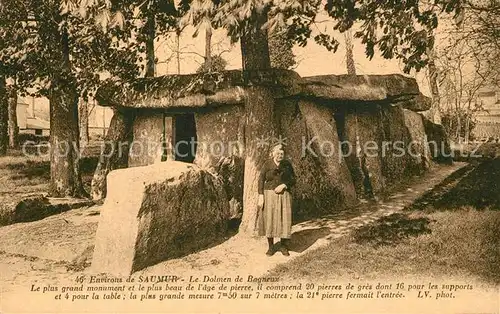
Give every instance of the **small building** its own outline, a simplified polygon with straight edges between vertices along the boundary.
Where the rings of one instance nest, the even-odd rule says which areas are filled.
[[[16,110],[17,120],[18,127],[21,129],[26,129],[27,125],[27,113],[29,105],[23,102],[19,101],[18,101]]]
[[[20,129],[20,132],[32,134],[39,136],[48,137],[50,134],[50,122],[37,117],[29,117],[26,121],[26,129]]]
[[[475,138],[485,140],[490,138],[499,139],[500,137],[500,89],[497,87],[493,87],[489,86],[481,89],[478,93],[478,98],[481,103],[483,110],[476,114],[476,124],[473,131]]]
[[[113,111],[109,108],[104,107],[100,106],[95,102],[91,100],[88,107],[88,124],[89,136],[91,140],[102,139],[104,138],[109,126],[111,119],[113,115]]]
[[[17,114],[17,121],[20,133],[23,134],[31,134],[45,137],[50,135],[50,106],[48,101],[46,98],[24,97],[18,97]],[[113,112],[110,108],[103,107],[93,103],[89,105],[88,114],[88,119],[89,137],[92,139],[102,139],[106,134]]]
[[[17,122],[19,129],[19,134],[30,134],[38,136],[49,136],[50,132],[50,123],[42,118],[33,116],[29,111],[30,105],[22,101],[18,101],[16,110],[17,118]]]

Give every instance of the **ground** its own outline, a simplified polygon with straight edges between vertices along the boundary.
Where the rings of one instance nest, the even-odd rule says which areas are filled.
[[[432,172],[405,182],[383,199],[376,202],[361,204],[354,209],[329,216],[302,222],[293,226],[291,256],[287,258],[278,253],[270,258],[265,256],[266,240],[235,235],[228,237],[225,242],[211,248],[180,258],[167,261],[140,271],[135,275],[168,274],[213,275],[250,274],[257,276],[278,276],[284,281],[302,280],[306,282],[369,282],[379,280],[394,282],[409,278],[429,281],[433,280],[466,281],[485,288],[499,287],[500,283],[500,158],[490,158],[485,160],[456,163],[452,166],[436,165]],[[0,266],[2,277],[2,294],[7,301],[11,295],[28,290],[31,283],[58,283],[74,281],[76,276],[92,274],[90,266],[93,248],[93,238],[99,218],[99,205],[73,210],[38,221],[0,227]],[[32,185],[8,187],[0,197],[11,195],[9,189],[43,191],[45,172],[31,166],[11,167],[12,161],[5,159],[0,162],[5,182],[16,181],[16,175],[30,173]]]
[[[500,158],[470,164],[460,169],[434,188],[423,195],[402,211],[379,219],[375,223],[358,228],[348,235],[338,239],[322,249],[311,252],[287,264],[279,266],[272,271],[273,274],[290,278],[307,278],[314,281],[320,278],[373,279],[391,276],[416,276],[470,278],[494,285],[500,285]]]

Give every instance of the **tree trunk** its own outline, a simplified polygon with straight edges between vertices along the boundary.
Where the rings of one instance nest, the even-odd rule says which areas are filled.
[[[83,197],[85,194],[81,180],[79,162],[80,158],[79,139],[78,108],[78,97],[75,89],[64,81],[60,81],[52,85],[55,87],[51,93],[50,98],[50,144],[51,148],[50,161],[50,174],[49,195],[53,197]]]
[[[265,161],[269,158],[270,147],[271,143],[264,145],[259,145],[259,139],[271,139],[277,136],[276,128],[273,119],[273,110],[274,100],[272,92],[268,89],[260,86],[252,86],[247,89],[248,99],[245,105],[245,112],[246,116],[245,123],[245,155],[244,176],[243,199],[243,212],[242,221],[240,225],[240,233],[253,234],[255,230],[255,226],[258,215],[257,203],[258,197],[258,180],[260,171]]]
[[[471,110],[471,103],[469,100],[468,105],[464,119],[465,119],[464,124],[464,140],[465,144],[468,144],[469,142],[470,132],[470,128]]]
[[[206,30],[205,47],[205,68],[208,72],[212,72],[212,58],[211,45],[212,31],[212,27],[209,25]]]
[[[346,46],[346,57],[347,73],[350,75],[356,75],[356,70],[353,53],[352,33],[351,28],[344,33],[345,42]]]
[[[106,197],[106,178],[109,172],[115,169],[126,168],[128,164],[128,155],[130,143],[132,139],[132,126],[134,118],[134,111],[130,110],[119,110],[115,109],[114,114],[111,120],[109,128],[105,138],[103,146],[97,167],[95,171],[91,185],[91,197],[95,200],[99,200]]]
[[[441,124],[440,109],[440,96],[438,82],[438,70],[435,64],[435,54],[433,50],[428,53],[429,57],[428,70],[429,81],[432,98],[431,108],[429,113],[431,121],[437,124]]]
[[[8,142],[8,96],[5,77],[0,75],[0,156],[4,156],[7,154]]]
[[[71,73],[69,53],[69,41],[68,34],[64,29],[60,37],[61,51],[62,53],[61,72],[58,77],[54,77],[49,99],[50,103],[50,172],[49,195],[52,197],[78,197],[87,196],[82,184],[79,163],[80,157],[79,139],[78,98],[76,90],[71,79]]]
[[[89,137],[88,112],[88,100],[82,99],[80,99],[79,106],[79,110],[80,140],[80,144],[83,146],[87,145],[89,141]]]
[[[458,143],[461,143],[461,132],[462,126],[460,114],[457,114],[457,127],[456,136]]]
[[[258,181],[260,170],[263,164],[269,157],[269,153],[270,145],[259,145],[259,139],[273,138],[277,136],[276,128],[273,117],[274,103],[273,93],[268,88],[255,84],[251,84],[247,89],[248,95],[245,105],[245,114],[246,118],[245,127],[245,155],[244,178],[243,205],[243,215],[239,231],[244,234],[250,235],[255,232],[255,227],[258,211],[257,207],[258,193]],[[241,37],[241,45],[243,69],[251,80],[253,74],[257,74],[262,70],[266,70],[270,69],[270,62],[267,33],[260,28],[267,21],[267,16],[263,15],[258,19],[253,28],[248,27]]]
[[[467,144],[469,143],[470,131],[470,119],[467,115],[467,117],[465,117],[465,131],[464,140],[465,144]]]
[[[146,41],[146,50],[147,60],[145,77],[155,77],[155,59],[154,44],[154,40],[156,35],[155,28],[155,18],[154,14],[149,14],[147,18],[146,25],[147,38]]]
[[[18,137],[19,131],[17,119],[17,102],[18,98],[16,86],[14,86],[10,89],[9,96],[8,119],[9,147],[14,149],[18,147]]]
[[[176,33],[176,52],[177,70],[177,74],[179,74],[181,73],[180,58],[180,31],[179,29]]]
[[[449,115],[449,133],[448,133],[451,137],[453,133],[453,126],[454,128],[453,121],[453,117],[451,113]]]
[[[246,26],[245,32],[240,39],[242,56],[242,65],[244,71],[254,71],[270,69],[270,59],[267,32],[261,29],[261,26],[267,21],[267,17],[263,15],[255,21],[255,24]]]

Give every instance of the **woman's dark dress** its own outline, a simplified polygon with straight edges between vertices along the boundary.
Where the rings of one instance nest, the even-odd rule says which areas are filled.
[[[260,236],[286,238],[290,238],[291,234],[292,214],[292,199],[290,189],[295,183],[295,176],[293,168],[291,164],[288,160],[282,160],[278,166],[272,159],[265,162],[260,173],[259,180],[258,193],[264,195],[264,205],[262,210],[259,214],[258,223],[258,233]],[[282,193],[278,194],[274,192],[274,188],[284,183],[287,187]]]

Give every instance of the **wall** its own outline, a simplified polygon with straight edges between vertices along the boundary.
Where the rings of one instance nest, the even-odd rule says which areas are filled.
[[[243,107],[237,106],[221,106],[209,110],[196,112],[195,117],[198,142],[197,154],[194,163],[203,168],[210,168],[215,169],[222,158],[233,156],[243,157],[244,151],[244,140],[243,136],[244,120],[244,111]]]
[[[19,103],[18,101],[16,110],[18,127],[21,129],[25,129],[26,128],[27,118],[27,112],[29,105],[24,103]]]
[[[490,123],[478,122],[473,130],[473,132],[474,136],[478,139],[487,139],[491,137],[495,138],[500,138],[500,123]]]
[[[421,138],[418,138],[420,134],[424,133],[421,115],[414,113],[416,117],[412,116],[410,111],[397,106],[388,106],[381,109],[382,121],[384,128],[384,140],[387,144],[388,149],[384,152],[385,156],[382,158],[383,162],[383,174],[386,179],[387,186],[394,186],[408,176],[420,174],[420,166],[422,163],[422,158],[416,156],[421,150]],[[414,129],[412,134],[410,129]],[[415,157],[410,156],[415,154]]]
[[[408,149],[409,152],[408,157],[407,175],[418,175],[428,170],[432,165],[432,157],[427,143],[428,139],[423,120],[423,116],[415,112],[405,109],[403,109],[405,125],[408,131],[410,143]]]
[[[293,190],[295,218],[299,219],[334,213],[356,205],[359,199],[383,197],[388,190],[411,176],[420,174],[432,167],[432,161],[440,159],[431,157],[425,136],[446,142],[446,134],[440,133],[438,127],[430,126],[420,114],[404,108],[404,100],[395,105],[386,100],[345,101],[299,96],[287,98],[277,98],[273,112],[275,125],[285,142],[287,156],[294,166],[297,176],[297,183]],[[210,107],[182,108],[183,112],[194,113],[198,145],[194,162],[201,168],[217,175],[222,182],[230,205],[232,218],[240,218],[242,213],[244,165],[244,138],[245,118],[244,107],[240,105],[224,105]],[[161,148],[162,132],[166,132],[165,137],[169,143],[173,139],[175,112],[166,113],[170,116],[163,126],[161,110],[141,109],[134,125],[134,141],[141,144],[142,152],[137,151],[132,145],[130,167],[154,164],[162,152],[153,148]]]
[[[422,117],[424,127],[427,138],[429,150],[429,154],[431,155],[431,159],[436,162],[450,164],[452,163],[452,153],[448,136],[445,129],[442,125],[434,123],[424,117]]]

